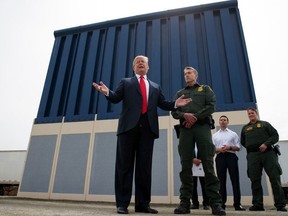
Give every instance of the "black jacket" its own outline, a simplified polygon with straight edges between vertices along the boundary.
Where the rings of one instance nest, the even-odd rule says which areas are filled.
[[[118,125],[117,135],[128,131],[135,127],[137,124],[141,115],[142,99],[140,87],[139,83],[136,76],[131,78],[123,78],[114,92],[110,90],[109,95],[107,98],[110,102],[114,103],[123,102]],[[159,128],[157,108],[158,107],[164,110],[175,110],[175,102],[167,101],[162,93],[161,87],[157,84],[148,79],[149,85],[148,107],[147,114],[151,130],[155,136],[155,138],[159,138]]]

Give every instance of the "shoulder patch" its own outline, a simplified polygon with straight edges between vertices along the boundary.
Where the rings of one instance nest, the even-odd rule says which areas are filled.
[[[201,85],[203,91],[204,88],[205,90],[206,91],[212,91],[211,87],[207,85]],[[200,87],[199,86],[199,88],[200,88]]]
[[[206,86],[209,91],[211,91],[213,90],[209,87],[211,86]]]

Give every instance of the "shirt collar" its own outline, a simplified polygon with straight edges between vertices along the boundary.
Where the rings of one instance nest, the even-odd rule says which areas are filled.
[[[255,123],[249,122],[248,125],[254,125],[260,122],[259,118]]]
[[[223,131],[220,127],[219,132],[227,132],[228,130],[228,128],[225,128]]]
[[[200,87],[201,85],[197,82],[192,86],[188,86],[188,85],[184,88],[187,89],[188,89],[196,87]]]
[[[141,75],[137,74],[136,75],[136,76],[139,81]],[[147,75],[143,75],[143,77],[146,81],[147,79]]]

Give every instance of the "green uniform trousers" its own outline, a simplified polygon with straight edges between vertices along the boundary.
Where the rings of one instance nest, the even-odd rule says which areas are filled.
[[[181,204],[190,207],[190,201],[192,197],[193,187],[192,161],[194,153],[195,143],[196,143],[198,150],[197,156],[202,160],[203,167],[205,174],[205,187],[206,191],[209,201],[211,207],[218,206],[222,206],[222,201],[221,196],[219,193],[220,184],[218,179],[215,174],[214,165],[214,161],[215,147],[212,142],[211,130],[207,124],[194,124],[190,129],[180,127],[180,133],[178,149],[181,164],[180,181],[181,179],[180,196]]]
[[[278,161],[278,157],[274,151],[270,149],[270,151],[264,153],[258,152],[251,152],[247,154],[247,164],[248,168],[247,173],[251,181],[252,196],[253,196],[252,200],[252,204],[256,206],[263,206],[263,189],[261,183],[263,168],[268,176],[270,181],[274,198],[274,205],[277,209],[285,206],[285,196],[282,188],[281,183],[280,175],[282,174],[282,170]]]

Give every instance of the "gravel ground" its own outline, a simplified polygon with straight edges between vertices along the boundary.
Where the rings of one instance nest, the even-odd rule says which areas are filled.
[[[114,203],[94,202],[72,201],[63,201],[31,199],[22,198],[14,197],[0,197],[0,216],[83,216],[112,215],[118,215]],[[240,211],[236,211],[231,207],[226,207],[226,214],[231,216],[238,215],[263,215],[267,216],[278,215],[288,215],[288,212],[278,212],[272,207],[265,207],[267,211],[260,212]],[[154,204],[150,207],[157,209],[159,211],[158,215],[173,215],[173,212],[176,205],[166,205]],[[200,208],[199,210],[191,210],[190,215],[212,215],[211,210],[204,210]],[[134,209],[132,204],[129,209],[129,215],[146,215],[142,213],[135,213]],[[247,208],[247,206],[243,206]]]

